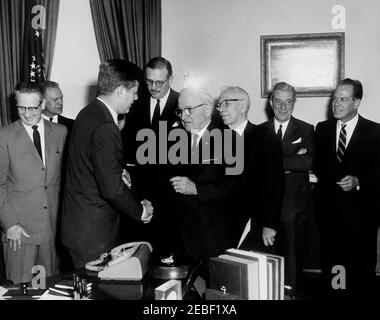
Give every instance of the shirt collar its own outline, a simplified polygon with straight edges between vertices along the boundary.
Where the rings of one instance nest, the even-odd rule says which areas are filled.
[[[290,118],[286,121],[282,123],[281,123],[275,118],[274,117],[274,122],[275,132],[277,132],[281,124],[282,126],[282,133],[284,137],[284,135],[290,120]]]
[[[355,128],[359,118],[358,112],[353,118],[345,123],[340,120],[337,121],[337,127],[340,129],[344,123],[346,126],[347,127],[351,129],[353,129]]]
[[[41,117],[40,121],[36,124],[38,127],[37,131],[43,130],[40,132],[43,132],[44,126],[44,121],[42,117]],[[29,125],[24,124],[24,121],[23,123],[21,119],[21,121],[26,130],[33,131],[33,130],[32,126],[27,126]]]
[[[162,113],[163,107],[164,107],[166,103],[171,90],[170,87],[168,91],[163,97],[159,99],[160,101],[160,109]],[[151,103],[152,104],[155,106],[157,102],[158,99],[157,99],[150,97]]]
[[[58,122],[58,115],[54,115],[53,117],[49,117],[44,114],[42,114],[43,119],[46,119],[44,120],[50,121],[50,118],[54,118],[53,119],[51,122],[59,123]]]
[[[197,134],[198,136],[198,140],[202,137],[207,128],[211,122],[211,119],[206,125],[204,128],[200,129],[193,129],[191,130],[191,134]]]
[[[110,112],[114,121],[115,124],[118,125],[118,116],[116,112],[104,101],[98,97],[96,98],[103,103],[107,108]]]
[[[237,132],[240,136],[242,136],[245,129],[247,125],[248,121],[248,119],[246,119],[246,120],[236,127],[237,128],[231,129]]]

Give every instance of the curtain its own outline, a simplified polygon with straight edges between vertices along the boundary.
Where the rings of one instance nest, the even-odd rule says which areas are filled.
[[[26,38],[31,36],[25,32],[27,26],[26,23],[30,21],[31,8],[37,4],[44,5],[46,10],[46,28],[42,33],[43,42],[48,50],[45,49],[45,66],[46,74],[49,76],[50,72],[54,47],[57,22],[58,16],[59,0],[1,0],[0,3],[0,125],[5,126],[17,118],[17,115],[13,106],[13,95],[16,84],[23,80],[26,66],[24,60],[24,54]]]
[[[101,0],[90,0],[90,4],[95,33],[100,59],[102,61],[109,59],[126,59],[135,63],[142,68],[153,57],[161,55],[161,0],[111,0],[107,1]]]

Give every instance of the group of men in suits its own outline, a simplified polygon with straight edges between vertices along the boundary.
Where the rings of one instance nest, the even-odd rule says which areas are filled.
[[[65,181],[62,214],[62,242],[68,249],[75,267],[80,268],[123,241],[147,240],[153,243],[158,263],[175,265],[174,256],[193,261],[205,261],[230,247],[284,254],[286,261],[286,284],[297,290],[300,286],[304,242],[310,202],[309,170],[313,170],[318,178],[316,215],[321,237],[323,279],[327,291],[333,294],[373,294],[376,259],[376,238],[379,219],[377,215],[379,190],[377,179],[380,175],[380,125],[357,115],[363,93],[362,86],[358,80],[346,79],[339,82],[332,99],[332,119],[317,124],[315,134],[313,126],[292,116],[297,95],[294,87],[284,82],[277,83],[273,88],[270,100],[274,118],[260,125],[255,125],[247,119],[251,103],[248,93],[243,88],[232,86],[224,88],[215,102],[204,88],[185,88],[179,93],[172,89],[173,72],[170,62],[160,56],[150,60],[143,70],[125,60],[110,60],[102,63],[99,70],[97,98],[79,112],[75,124],[61,116],[63,95],[57,83],[49,81],[42,87],[25,82],[16,88],[16,98],[19,120],[0,130],[0,219],[7,278],[17,283],[31,280],[33,266],[39,264],[45,267],[47,275],[57,273],[58,261],[55,244],[60,198],[62,163],[66,146],[68,153],[65,163]],[[156,148],[163,138],[167,142],[169,132],[179,128],[185,132],[187,151],[184,162],[177,164],[158,162],[160,152],[168,151],[155,149],[157,160],[143,165],[135,154],[143,142],[135,139],[141,129],[150,129],[156,134]],[[216,131],[231,133],[232,141],[221,145],[243,160],[244,170],[235,175],[226,174],[229,165],[217,150],[217,141],[211,132]],[[343,267],[346,278],[334,286],[335,267]],[[120,131],[118,117],[125,114],[125,127]],[[66,144],[68,128],[71,132],[70,144]]]

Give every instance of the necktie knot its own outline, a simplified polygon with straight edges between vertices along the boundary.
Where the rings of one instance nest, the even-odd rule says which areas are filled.
[[[35,132],[36,131],[38,130],[38,126],[37,125],[33,125],[32,128]]]
[[[53,117],[51,117],[49,119],[51,123],[53,121]]]

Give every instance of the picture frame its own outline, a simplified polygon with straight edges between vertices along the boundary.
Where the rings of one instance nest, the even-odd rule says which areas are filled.
[[[345,54],[345,32],[339,32],[335,33],[319,33],[303,34],[281,35],[263,35],[260,37],[261,65],[261,97],[269,97],[273,87],[277,82],[284,81],[294,86],[299,97],[308,97],[331,96],[338,82],[344,78]]]

